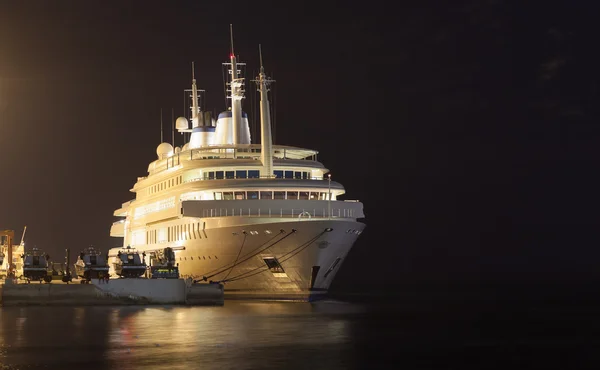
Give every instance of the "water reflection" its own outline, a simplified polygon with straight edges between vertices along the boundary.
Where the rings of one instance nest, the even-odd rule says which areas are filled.
[[[351,350],[349,337],[352,311],[345,306],[323,310],[323,306],[301,303],[229,302],[220,307],[40,307],[13,308],[9,307],[0,308],[0,362],[13,368],[42,366],[70,368],[84,365],[88,368],[150,369],[229,368],[243,369],[258,368],[301,368],[312,367],[323,368],[348,367],[348,355]]]

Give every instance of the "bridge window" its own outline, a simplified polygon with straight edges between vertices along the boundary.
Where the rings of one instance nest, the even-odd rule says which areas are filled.
[[[309,173],[307,172],[302,172],[302,178],[304,179],[308,179],[309,177]]]
[[[247,198],[250,199],[259,199],[258,191],[248,191],[247,194]]]
[[[283,171],[279,170],[275,170],[274,173],[275,177],[278,178],[283,178]]]
[[[287,199],[298,199],[298,192],[294,191],[288,191],[287,194]]]
[[[294,178],[297,179],[301,179],[302,177],[302,172],[298,171],[294,172]]]
[[[260,194],[260,199],[273,199],[273,192],[271,191],[261,191]]]
[[[283,191],[274,191],[274,199],[286,199],[285,196],[285,192]]]
[[[309,193],[307,192],[299,192],[299,199],[304,200],[308,200],[309,198]]]
[[[224,177],[224,171],[216,171],[216,179],[223,179]]]
[[[216,200],[220,200],[224,199],[222,197],[222,193],[220,192],[214,192],[214,199]]]
[[[225,177],[228,179],[234,179],[235,177],[235,171],[225,171]]]
[[[238,200],[244,200],[245,198],[245,192],[243,191],[236,191],[235,194],[235,199]]]
[[[319,200],[326,200],[327,193],[322,192],[320,193],[319,194]]]
[[[318,200],[319,194],[320,193],[315,192],[311,192],[310,195],[309,199],[312,200]]]
[[[287,179],[289,179],[293,178],[293,175],[294,171],[285,171],[284,173],[284,177]]]
[[[223,199],[226,200],[233,200],[233,192],[223,192]]]
[[[208,174],[208,178],[209,180],[213,180],[215,177],[215,173],[214,171],[210,171],[206,174]]]
[[[259,178],[260,176],[260,171],[258,170],[249,170],[248,173],[248,178]]]
[[[236,171],[236,178],[243,178],[243,179],[247,178],[247,171],[243,170],[240,170]]]

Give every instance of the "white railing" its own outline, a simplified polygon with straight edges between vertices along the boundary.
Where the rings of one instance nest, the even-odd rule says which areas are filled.
[[[202,148],[186,150],[159,161],[155,163],[151,171],[152,174],[161,172],[180,165],[182,160],[224,159],[249,159],[260,160],[261,152],[261,144],[247,144],[242,147],[231,145],[215,145]],[[273,151],[273,159],[283,159],[309,161],[317,161],[316,157],[318,152],[313,150],[283,146],[274,146]]]

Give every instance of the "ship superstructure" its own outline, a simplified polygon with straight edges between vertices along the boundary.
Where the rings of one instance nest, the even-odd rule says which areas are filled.
[[[230,61],[222,64],[228,69],[227,88],[229,107],[214,120],[209,111],[201,111],[194,72],[192,77],[191,102],[191,118],[180,117],[175,121],[178,132],[189,134],[189,140],[180,148],[163,141],[156,149],[157,159],[148,165],[148,175],[139,178],[131,190],[136,196],[113,213],[122,219],[112,225],[111,236],[123,238],[123,246],[135,247],[138,251],[151,252],[170,247],[174,252],[180,275],[198,280],[224,282],[226,297],[254,298],[311,299],[326,292],[350,249],[366,225],[358,220],[364,218],[362,202],[337,199],[346,191],[341,184],[332,180],[328,169],[317,160],[317,150],[273,144],[271,132],[271,111],[268,98],[269,89],[273,81],[265,74],[260,50],[260,72],[255,80],[260,97],[260,144],[252,143],[247,115],[242,109],[245,85],[231,41]],[[109,258],[116,258],[119,248],[109,250]]]

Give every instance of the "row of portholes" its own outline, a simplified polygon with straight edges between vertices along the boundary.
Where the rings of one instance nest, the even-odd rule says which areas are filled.
[[[198,260],[206,260],[206,256],[198,256]],[[187,257],[183,257],[183,260],[182,257],[179,257],[179,260],[182,261],[187,261]],[[194,260],[193,256],[190,256],[190,260]],[[215,254],[214,257],[215,259],[219,259],[218,258]],[[211,256],[208,256],[209,261],[211,258],[212,260]]]
[[[353,233],[357,235],[359,235],[363,232],[359,230],[349,229],[345,232],[348,233]]]

